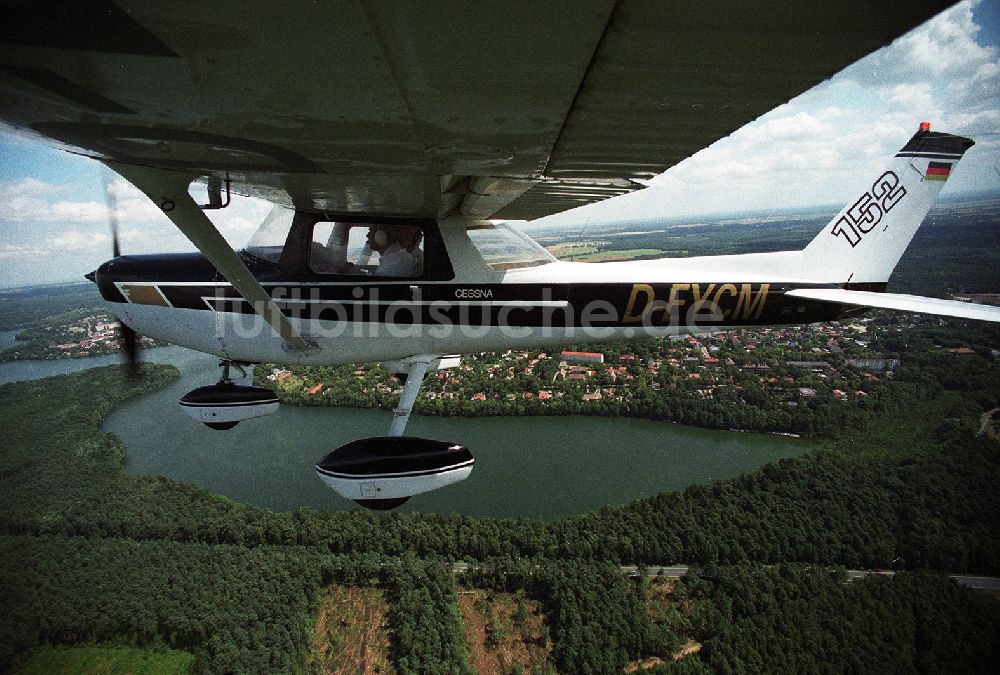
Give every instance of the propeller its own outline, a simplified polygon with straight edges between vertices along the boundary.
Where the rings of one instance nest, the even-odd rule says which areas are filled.
[[[140,339],[136,331],[119,320],[120,340],[121,348],[126,357],[126,370],[130,378],[139,378],[139,363]],[[121,253],[117,213],[117,202],[114,192],[111,188],[112,182],[111,170],[104,166],[103,172],[104,184],[104,192],[108,213],[112,242],[113,259],[119,257]]]

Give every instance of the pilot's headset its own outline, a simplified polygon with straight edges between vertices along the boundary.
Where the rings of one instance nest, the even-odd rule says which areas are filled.
[[[371,247],[372,244],[380,248],[384,246],[389,240],[389,235],[385,228],[380,226],[373,226],[370,239],[366,239],[361,255],[359,256],[358,265],[362,267],[369,265],[375,252]]]

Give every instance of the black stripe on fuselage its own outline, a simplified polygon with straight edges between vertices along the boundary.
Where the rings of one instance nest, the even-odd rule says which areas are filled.
[[[801,299],[785,299],[786,284],[736,282],[714,283],[508,284],[363,284],[313,285],[263,284],[285,315],[300,319],[355,323],[389,323],[400,326],[437,325],[540,327],[548,326],[637,327],[794,324],[836,319],[845,314],[846,306]],[[253,315],[253,307],[228,285],[172,285],[165,281],[157,285],[174,307]],[[885,290],[867,285],[866,290]],[[820,288],[841,286],[815,285]]]
[[[156,285],[174,308],[206,310],[210,308],[206,303],[205,298],[213,297],[218,294],[218,290],[214,285],[194,286],[172,286],[168,283],[163,283]]]

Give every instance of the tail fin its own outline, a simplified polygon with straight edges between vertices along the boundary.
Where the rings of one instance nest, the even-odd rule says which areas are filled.
[[[895,157],[892,163],[873,182],[870,189],[842,210],[803,251],[804,277],[836,283],[886,283],[955,165],[974,142],[967,138],[929,130],[929,123],[923,122],[918,131]]]

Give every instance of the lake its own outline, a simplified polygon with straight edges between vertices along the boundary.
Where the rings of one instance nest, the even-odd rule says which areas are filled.
[[[407,434],[467,444],[477,461],[470,479],[435,492],[414,497],[399,510],[504,517],[528,516],[551,519],[734,476],[777,459],[803,454],[818,445],[815,441],[756,434],[708,430],[643,420],[578,417],[459,418],[412,416]],[[192,421],[176,403],[189,389],[218,380],[217,358],[174,346],[143,350],[143,360],[175,364],[182,376],[165,387],[118,406],[101,427],[121,438],[127,447],[126,469],[132,474],[156,474],[197,485],[239,501],[282,512],[304,506],[330,511],[360,508],[324,486],[313,471],[314,463],[334,448],[358,438],[385,434],[393,416],[388,411],[344,408],[282,406],[277,415],[243,422],[230,431],[214,431]],[[0,363],[0,383],[51,376],[122,361],[117,354],[90,358]]]
[[[477,460],[472,476],[462,483],[413,498],[399,510],[505,517],[522,516],[550,518],[573,514],[733,476],[780,458],[796,456],[816,447],[816,442],[765,435],[706,430],[643,420],[578,417],[454,418],[413,416],[407,434],[467,444]],[[215,431],[191,421],[176,403],[187,390],[217,380],[216,358],[174,347],[150,351],[157,361],[175,363],[183,372],[179,381],[118,407],[107,419],[102,428],[121,437],[128,449],[126,469],[133,474],[157,474],[202,486],[227,497],[278,511],[306,506],[329,511],[359,508],[324,486],[313,471],[314,463],[334,448],[357,438],[385,434],[393,416],[388,411],[345,408],[283,406],[274,416],[243,422],[230,431]]]

